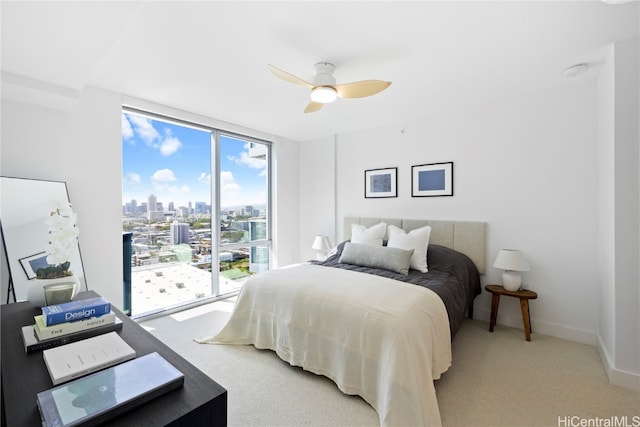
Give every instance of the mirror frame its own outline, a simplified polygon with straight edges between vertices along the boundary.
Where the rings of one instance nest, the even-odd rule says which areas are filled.
[[[47,230],[45,222],[47,216],[46,205],[52,199],[63,199],[70,204],[70,200],[66,182],[60,181],[0,176],[0,233],[2,240],[3,257],[1,261],[3,265],[3,273],[7,269],[9,275],[8,279],[3,279],[1,284],[3,297],[1,303],[5,302],[4,295],[6,291],[6,303],[10,303],[10,297],[15,302],[26,300],[27,292],[31,280],[36,279],[28,261],[37,258],[41,258],[46,255],[47,239]],[[79,280],[81,285],[79,291],[84,291],[88,290],[79,242],[77,243],[77,252],[71,261],[72,270]],[[19,193],[14,187],[24,184],[24,188]],[[41,195],[35,198],[28,198],[39,191]],[[22,239],[26,234],[33,234],[32,238]],[[16,202],[23,202],[19,207],[15,207]],[[25,211],[32,213],[26,219]],[[22,222],[18,224],[15,219],[19,217]],[[46,188],[39,189],[42,185],[46,184]]]

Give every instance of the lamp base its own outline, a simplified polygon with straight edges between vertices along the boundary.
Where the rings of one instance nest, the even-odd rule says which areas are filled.
[[[502,275],[502,283],[504,288],[509,291],[518,291],[521,287],[522,282],[520,273],[515,271],[505,270]]]

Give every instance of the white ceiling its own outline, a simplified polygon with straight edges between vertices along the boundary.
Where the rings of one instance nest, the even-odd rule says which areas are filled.
[[[4,96],[11,96],[10,86],[43,87],[58,93],[73,94],[90,85],[299,141],[388,124],[445,111],[570,84],[597,77],[608,43],[639,36],[639,1],[614,5],[595,0],[569,1],[421,1],[287,2],[155,1],[13,2],[1,1],[1,62]],[[392,86],[376,96],[360,99],[340,99],[315,113],[302,113],[308,101],[308,90],[275,78],[266,67],[270,63],[310,82],[314,63],[321,61],[333,62],[338,83],[370,79],[392,80]],[[570,79],[563,76],[564,68],[584,61],[592,66],[585,75]]]

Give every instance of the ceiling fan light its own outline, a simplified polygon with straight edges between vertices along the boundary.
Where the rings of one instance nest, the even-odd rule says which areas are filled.
[[[324,86],[314,88],[311,92],[311,99],[312,101],[324,104],[334,102],[337,98],[337,94],[336,90],[332,87]]]

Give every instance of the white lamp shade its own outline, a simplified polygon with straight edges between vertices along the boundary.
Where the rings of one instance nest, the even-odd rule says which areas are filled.
[[[529,266],[523,254],[519,250],[509,249],[501,249],[494,263],[494,267],[505,270],[518,271],[529,271]]]
[[[319,235],[315,236],[314,241],[312,245],[312,249],[317,250],[315,251],[325,252],[332,248],[331,247],[328,237],[325,235]]]
[[[502,283],[504,288],[510,291],[516,291],[520,289],[522,281],[519,271],[529,271],[529,266],[524,256],[521,251],[510,249],[501,249],[494,263],[494,267],[505,270],[502,275]]]

